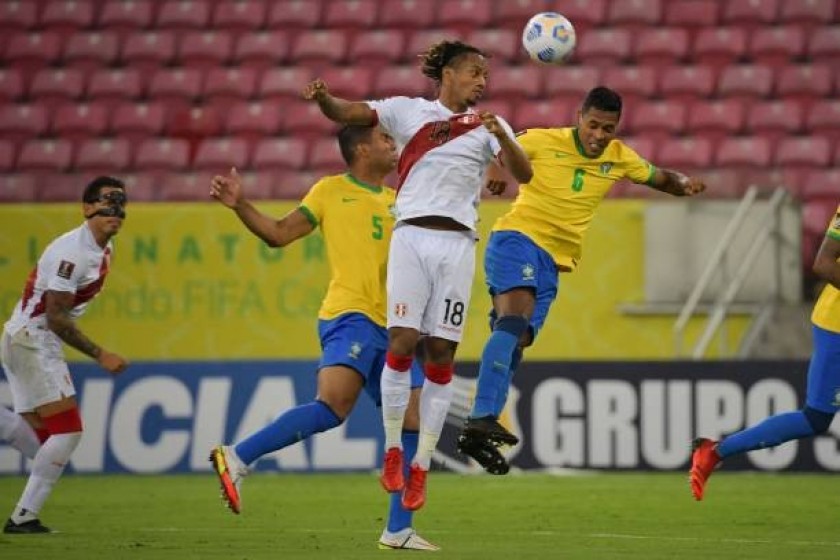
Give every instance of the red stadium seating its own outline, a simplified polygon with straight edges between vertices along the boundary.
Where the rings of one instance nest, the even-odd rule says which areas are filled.
[[[122,172],[119,177],[126,185],[127,194],[131,202],[149,202],[158,200],[158,187],[159,175],[155,173],[142,173]]]
[[[205,138],[219,135],[222,128],[222,119],[218,111],[210,106],[194,106],[170,113],[166,123],[166,130],[169,136],[186,139],[191,143],[192,154],[200,141]]]
[[[238,66],[251,67],[260,70],[265,70],[281,63],[286,60],[290,45],[289,37],[286,31],[271,31],[270,32],[250,33],[243,34],[239,39],[235,47],[233,59]]]
[[[376,0],[355,0],[351,2],[336,0],[332,0],[326,4],[324,13],[323,22],[325,28],[348,28],[369,29],[374,28],[374,24],[377,16],[377,4]]]
[[[769,138],[774,142],[782,137],[799,133],[803,124],[803,108],[798,102],[787,100],[756,103],[749,106],[746,129],[748,134],[758,134]]]
[[[779,96],[793,97],[807,101],[811,101],[817,98],[828,96],[832,89],[832,74],[829,66],[820,64],[812,65],[798,65],[782,68],[777,79],[777,86],[776,91]]]
[[[664,20],[667,25],[675,25],[689,27],[707,27],[716,25],[718,20],[718,2],[714,0],[671,0],[665,3],[665,15]]]
[[[804,200],[823,198],[836,200],[838,191],[840,193],[840,169],[835,168],[827,170],[814,170],[808,173],[806,182],[802,192]]]
[[[693,66],[668,67],[661,73],[660,84],[660,91],[663,97],[670,100],[676,100],[689,101],[709,97],[714,92],[715,78],[712,67],[699,65]]]
[[[827,167],[831,160],[831,146],[826,138],[815,136],[804,136],[800,137],[790,137],[782,139],[777,146],[775,158],[776,166],[800,166],[812,169],[816,167]]]
[[[671,135],[677,135],[684,131],[686,119],[686,106],[682,103],[666,101],[644,103],[637,105],[629,116],[630,128],[634,134],[647,136],[656,141],[663,141]]]
[[[388,3],[387,9],[383,9],[380,14],[380,25],[384,27],[399,27],[406,28],[425,29],[430,27],[434,18],[435,12],[435,2],[424,2],[413,0],[393,0]]]
[[[14,168],[14,166],[16,147],[13,142],[5,140],[0,140],[0,172],[5,173]]]
[[[810,36],[807,50],[809,58],[815,62],[829,63],[836,62],[840,57],[840,25],[835,25],[818,28]]]
[[[267,24],[270,29],[285,29],[297,31],[303,29],[311,29],[319,26],[321,20],[322,6],[321,0],[293,0],[284,2],[269,2],[269,12]]]
[[[581,66],[579,67],[561,67],[553,70],[547,77],[545,87],[545,96],[552,100],[564,100],[579,105],[589,90],[601,84],[601,72],[596,68]],[[492,90],[493,83],[489,86]]]
[[[155,100],[164,102],[180,110],[188,109],[198,98],[202,90],[202,75],[198,70],[190,68],[178,68],[174,69],[160,69],[151,78],[148,91],[149,98]]]
[[[622,136],[622,141],[645,159],[653,159],[656,149],[656,144],[648,138],[642,137]]]
[[[542,81],[546,72],[536,65],[507,66],[498,66],[493,68],[491,79],[487,86],[487,92],[495,98],[502,97],[511,99],[528,98],[534,99],[540,97],[542,90]]]
[[[2,173],[0,176],[0,202],[6,203],[11,202],[33,202],[36,198],[36,178],[31,174],[12,174]]]
[[[586,32],[593,27],[602,26],[607,16],[607,0],[566,0],[557,9],[572,22],[578,35]],[[501,19],[511,19],[518,28],[524,26],[524,22],[534,14],[545,9],[545,3],[538,0],[530,2],[521,1],[509,2],[503,0],[497,3],[497,24],[506,25]],[[525,4],[518,13],[513,10]],[[530,4],[534,4],[533,8]]]
[[[355,35],[348,52],[348,59],[359,65],[380,65],[386,63],[395,63],[402,59],[405,50],[406,42],[405,32],[392,30],[379,30],[359,33]]]
[[[4,58],[9,61],[9,66],[20,69],[27,76],[31,76],[38,70],[46,66],[57,62],[60,58],[62,40],[56,32],[37,32],[35,33],[18,33],[12,34],[8,41]]]
[[[30,90],[30,97],[41,103],[54,107],[60,102],[74,101],[81,98],[84,90],[84,77],[80,71],[71,69],[45,69],[39,71],[34,77]]]
[[[141,141],[160,134],[163,130],[165,121],[165,109],[162,103],[124,103],[116,106],[113,111],[112,116],[111,128],[116,136],[127,139],[133,146]]]
[[[263,170],[295,170],[302,169],[306,162],[306,143],[298,138],[266,138],[257,144],[253,152],[252,165],[254,169]]]
[[[152,2],[145,0],[134,0],[121,2],[103,2],[99,14],[98,21],[100,28],[122,34],[130,30],[140,30],[150,27],[153,15]]]
[[[747,100],[755,100],[768,98],[772,92],[773,78],[773,73],[770,67],[749,65],[738,65],[723,69],[719,78],[717,92],[720,97],[729,97]]]
[[[0,68],[0,103],[19,100],[23,97],[24,89],[22,73],[18,70],[9,68],[5,69]],[[0,124],[1,129],[3,124]]]
[[[233,55],[233,38],[231,34],[223,31],[189,31],[181,34],[176,60],[177,64],[204,71],[214,67],[226,65]]]
[[[86,104],[66,104],[58,107],[54,114],[52,124],[52,131],[55,136],[70,140],[75,143],[82,139],[104,135],[108,127],[108,113],[105,105],[84,103]]]
[[[276,182],[271,188],[275,198],[301,199],[315,183],[321,179],[320,175],[316,173],[308,171],[299,171],[297,172],[287,172],[278,176]]]
[[[602,66],[617,65],[627,61],[631,52],[631,34],[625,29],[598,29],[591,31],[580,39],[574,57],[585,61],[587,65]]]
[[[299,66],[295,67],[273,68],[265,72],[258,87],[258,96],[265,101],[278,102],[301,99],[301,92],[307,84],[315,77],[311,68]]]
[[[335,137],[316,138],[310,145],[309,159],[308,164],[309,168],[319,170],[319,173],[326,175],[341,172],[346,166],[341,154]]]
[[[70,167],[72,152],[71,143],[65,140],[30,140],[24,144],[18,158],[17,169],[24,172],[39,171],[64,171]]]
[[[730,169],[722,169],[710,168],[697,173],[697,176],[703,180],[707,188],[703,196],[716,197],[741,197],[745,190],[743,186],[738,172]]]
[[[689,35],[685,29],[677,28],[659,28],[641,34],[635,38],[634,52],[636,61],[641,64],[661,65],[674,63],[684,60],[687,56],[689,49]]]
[[[725,24],[735,23],[753,27],[774,23],[777,21],[779,0],[727,0],[723,5],[723,9],[721,21]]]
[[[321,76],[329,86],[330,92],[342,98],[354,100],[369,98],[371,92],[373,72],[370,68],[347,66],[341,67],[329,67],[322,70]]]
[[[91,103],[105,104],[110,108],[121,102],[138,100],[142,94],[140,72],[133,69],[104,70],[98,71],[91,75],[88,86],[87,97]]]
[[[257,31],[265,25],[268,12],[267,8],[268,4],[260,0],[223,0],[216,5],[212,17],[212,28],[240,33]]]
[[[514,130],[523,130],[529,128],[543,128],[559,126],[567,126],[571,121],[571,114],[576,107],[568,103],[560,101],[544,101],[525,102],[517,103],[512,123]]]
[[[770,143],[767,139],[760,137],[725,138],[718,146],[715,161],[717,166],[740,167],[753,167],[764,168],[768,167],[771,161],[771,148]]]
[[[94,3],[83,0],[50,0],[44,5],[40,19],[40,25],[44,30],[55,31],[68,36],[73,32],[92,27],[94,20]]]
[[[143,141],[137,149],[133,166],[139,171],[155,172],[178,171],[185,170],[189,163],[189,145],[186,140],[165,138],[152,138]]]
[[[802,56],[805,49],[805,37],[802,27],[789,25],[758,29],[752,34],[749,46],[749,56],[755,63],[773,66],[783,65]]]
[[[649,26],[656,26],[662,19],[663,15],[662,0],[623,0],[621,1],[613,1],[608,8],[607,17],[607,21],[610,25],[630,27],[634,30]]]
[[[210,20],[210,3],[200,0],[167,0],[159,9],[155,25],[157,29],[178,31],[199,30],[207,27]]]
[[[210,171],[214,173],[227,173],[230,168],[245,169],[249,162],[249,150],[245,140],[236,138],[208,138],[201,142],[191,167],[201,171]]]
[[[296,63],[323,63],[327,62],[336,63],[344,59],[348,48],[348,35],[340,30],[331,30],[327,31],[304,31],[298,34],[292,45],[290,53],[290,60]]]
[[[818,134],[828,138],[835,142],[840,146],[840,100],[834,99],[826,99],[815,102],[811,107],[806,120],[806,130],[810,133]]]
[[[482,28],[486,26],[490,23],[492,14],[491,11],[492,6],[490,2],[477,2],[474,0],[450,0],[439,4],[436,14],[437,25],[442,27],[459,29],[460,31],[465,32],[474,28]]]
[[[275,173],[271,172],[260,172],[248,171],[242,172],[237,170],[241,178],[244,190],[249,200],[264,200],[273,198],[272,186],[275,180]]]
[[[335,133],[338,127],[335,123],[324,116],[316,103],[302,101],[295,103],[289,103],[286,109],[285,128],[288,133],[294,135],[306,138],[322,136]]]
[[[88,74],[95,69],[115,64],[119,55],[119,41],[116,33],[106,31],[74,34],[69,37],[64,47],[63,60],[66,65],[79,69]]]
[[[486,101],[482,100],[477,106],[477,110],[490,112],[503,118],[513,127],[512,118],[513,114],[512,105],[509,101],[501,99],[499,100],[492,100]]]
[[[128,167],[130,162],[130,146],[126,139],[91,139],[83,142],[79,145],[75,159],[74,168],[78,171],[99,175],[101,174],[118,175]]]
[[[281,129],[284,110],[278,103],[258,102],[240,102],[232,105],[226,115],[226,123],[224,129],[226,133],[242,138],[252,144],[265,137],[273,136],[279,133]]]
[[[525,56],[525,52],[521,45],[521,35],[515,31],[508,29],[475,29],[467,38],[468,43],[475,46],[488,53],[492,56],[491,65],[491,73],[494,66],[508,63]]]
[[[219,67],[210,69],[206,76],[202,96],[206,104],[211,105],[222,112],[237,102],[250,100],[254,97],[257,87],[257,71],[252,68],[224,68]]]
[[[209,189],[214,173],[210,172],[185,172],[181,173],[175,172],[165,173],[160,174],[158,190],[160,199],[166,201],[181,201],[210,200]]]
[[[780,3],[780,20],[790,23],[804,23],[812,28],[817,25],[831,23],[835,16],[835,0],[809,0],[805,1],[784,1]]]
[[[619,92],[626,107],[632,111],[632,107],[639,103],[655,96],[658,92],[657,87],[658,77],[654,66],[634,66],[609,67],[604,70],[601,83]],[[582,91],[574,102],[578,105],[587,92]]]
[[[417,56],[425,52],[433,44],[443,40],[452,40],[453,34],[447,30],[436,28],[430,29],[419,29],[410,34],[404,55],[406,61],[412,65],[416,66]]]
[[[121,57],[123,63],[133,68],[140,70],[145,74],[171,64],[175,57],[176,47],[175,33],[171,31],[155,31],[151,32],[134,33],[129,35],[125,38]]]
[[[702,138],[682,138],[678,139],[671,139],[663,143],[658,153],[656,161],[657,164],[666,167],[673,167],[678,169],[691,168],[697,169],[710,167],[712,160],[712,144],[709,140]]]
[[[3,139],[11,141],[18,145],[24,141],[45,134],[49,128],[48,113],[46,107],[36,104],[5,104],[0,106],[0,128],[2,132]]]
[[[686,132],[690,135],[700,135],[717,143],[727,137],[737,135],[742,132],[745,120],[744,104],[737,100],[722,100],[720,101],[702,101],[692,104],[688,112],[688,120]]]
[[[720,68],[742,60],[745,55],[747,47],[747,34],[744,29],[735,27],[727,27],[725,28],[710,28],[700,29],[697,33],[692,51],[692,59],[698,63],[711,65]]]
[[[411,97],[428,95],[432,90],[432,82],[420,72],[416,66],[389,66],[383,68],[377,75],[374,80],[373,96],[378,98],[396,95],[403,95]]]
[[[37,17],[38,3],[24,0],[18,0],[16,1],[8,1],[0,3],[0,33],[6,34],[12,32],[31,29],[35,27],[37,23]]]

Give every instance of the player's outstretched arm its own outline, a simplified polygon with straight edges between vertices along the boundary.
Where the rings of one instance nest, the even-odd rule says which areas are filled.
[[[128,360],[116,354],[103,349],[92,341],[80,330],[71,316],[70,312],[74,306],[76,294],[69,292],[46,291],[46,315],[48,328],[58,336],[63,342],[94,359],[104,369],[113,374],[121,373],[128,365]]]
[[[533,171],[530,161],[522,148],[516,140],[510,136],[499,122],[495,115],[486,111],[482,111],[479,115],[486,129],[496,137],[499,142],[501,149],[501,161],[504,166],[520,184],[524,184],[529,183],[533,175]]]
[[[840,289],[840,256],[840,240],[834,238],[827,235],[824,239],[816,256],[813,266],[813,272],[819,277],[838,289]]]
[[[663,192],[676,196],[693,196],[704,191],[706,187],[701,179],[693,177],[689,177],[677,171],[666,169],[658,168],[655,173],[650,185],[654,188]]]
[[[259,211],[244,197],[241,179],[233,167],[229,176],[214,176],[211,185],[211,196],[227,207],[234,210],[241,222],[254,234],[271,247],[283,247],[313,231],[314,227],[304,213],[297,209],[278,220]]]
[[[369,126],[375,123],[375,112],[366,103],[349,101],[332,96],[329,92],[326,83],[319,78],[307,84],[303,91],[302,95],[304,99],[316,101],[323,114],[330,119],[341,124]]]

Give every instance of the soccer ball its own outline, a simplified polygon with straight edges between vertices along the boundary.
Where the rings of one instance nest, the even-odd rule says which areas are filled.
[[[527,23],[523,31],[522,42],[531,59],[543,64],[562,64],[571,56],[576,44],[576,36],[574,28],[569,20],[560,14],[553,12],[544,12],[534,15]]]

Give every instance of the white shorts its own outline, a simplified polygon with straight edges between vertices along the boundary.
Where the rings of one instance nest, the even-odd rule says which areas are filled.
[[[469,306],[475,268],[475,242],[474,233],[470,231],[451,231],[435,230],[402,224],[395,229],[391,240],[387,273],[388,327],[402,327],[411,328],[428,335],[456,342],[461,340]]]
[[[4,330],[0,342],[0,357],[12,393],[14,408],[17,413],[32,412],[38,407],[76,394],[67,364],[64,358],[60,341],[53,333],[42,328],[24,327],[12,336]]]

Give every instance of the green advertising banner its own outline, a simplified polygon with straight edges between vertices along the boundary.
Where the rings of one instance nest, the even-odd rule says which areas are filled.
[[[92,304],[80,324],[92,338],[112,350],[138,360],[312,359],[320,354],[315,319],[329,276],[321,235],[314,234],[284,249],[270,249],[248,232],[231,212],[215,203],[131,203],[123,230],[115,240],[113,267],[103,292]],[[651,359],[672,357],[671,317],[642,318],[622,316],[616,309],[620,303],[643,299],[643,201],[624,200],[603,202],[585,242],[583,262],[576,273],[561,276],[559,297],[536,344],[528,353],[529,359]],[[8,318],[40,253],[52,239],[82,223],[81,206],[76,204],[0,205],[0,278],[0,313]],[[486,336],[489,304],[480,257],[466,333],[459,355],[462,359],[478,359]],[[493,200],[482,203],[479,254],[495,219],[508,209],[509,202]],[[260,209],[278,217],[295,208],[295,202],[260,203]],[[729,323],[728,335],[737,340],[744,329],[743,320],[736,319]]]

